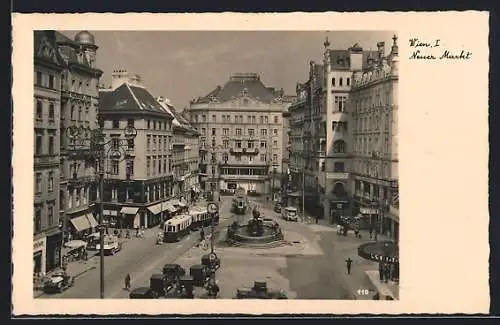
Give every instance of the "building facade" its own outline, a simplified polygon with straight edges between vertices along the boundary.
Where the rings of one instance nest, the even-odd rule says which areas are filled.
[[[242,187],[251,195],[269,195],[280,190],[280,176],[282,172],[283,138],[283,114],[290,104],[286,99],[282,90],[278,90],[264,85],[257,73],[236,73],[231,76],[224,86],[219,86],[207,95],[196,99],[191,102],[188,110],[191,123],[200,133],[200,171],[202,176],[201,183],[203,190],[212,192],[231,193],[238,187]]]
[[[178,208],[169,201],[173,185],[172,162],[172,149],[173,137],[172,123],[174,116],[162,106],[144,86],[139,77],[124,70],[114,70],[112,76],[112,84],[110,88],[101,88],[99,92],[99,112],[103,120],[104,132],[108,140],[115,141],[119,139],[125,140],[125,129],[129,126],[133,126],[137,131],[136,137],[132,140],[128,140],[128,146],[123,153],[127,159],[120,160],[106,159],[106,172],[103,199],[105,203],[104,217],[117,227],[124,228],[151,227],[159,224]]]
[[[199,133],[191,125],[188,120],[171,105],[168,99],[160,96],[157,100],[174,118],[172,122],[172,130],[171,155],[170,166],[172,167],[173,181],[171,188],[170,196],[179,200],[185,200],[189,202],[193,201],[197,196],[200,191],[199,182]]]
[[[304,201],[306,210],[311,213],[328,218],[333,222],[341,216],[366,215],[370,216],[366,226],[376,227],[385,233],[390,228],[393,237],[397,237],[397,224],[393,215],[398,213],[397,204],[391,206],[392,198],[397,201],[397,136],[395,132],[397,126],[397,77],[389,72],[393,65],[397,74],[397,46],[395,38],[390,54],[386,56],[383,42],[378,43],[378,51],[365,51],[357,43],[345,51],[330,49],[330,43],[326,38],[324,56],[322,64],[311,62],[308,82],[297,85],[297,100],[289,109],[290,136],[289,157],[292,184],[289,188],[289,202],[300,207]],[[366,148],[372,156],[373,148],[385,147],[385,159],[392,159],[391,164],[385,163],[390,170],[390,174],[384,173],[384,180],[371,179],[360,171],[368,164],[375,170],[384,165],[377,154],[373,158],[364,156],[359,152],[360,148]],[[384,119],[390,127],[384,135],[379,135],[380,129],[365,130],[368,119],[373,119],[372,114]],[[377,111],[381,106],[390,107],[390,113],[384,113],[383,118]],[[392,215],[391,221],[384,221],[383,213]],[[387,187],[384,191],[378,184],[382,183]],[[392,191],[387,190],[388,184],[392,184]],[[365,107],[361,114],[358,107]],[[377,204],[373,205],[375,196]]]
[[[34,155],[34,241],[33,245],[34,253],[34,274],[45,273],[60,265],[61,259],[61,248],[62,240],[59,216],[59,199],[60,161],[59,139],[60,135],[59,125],[61,116],[61,74],[64,68],[62,60],[57,49],[56,36],[55,31],[34,31],[34,139],[35,146]]]
[[[355,73],[349,101],[349,110],[352,114],[353,150],[352,176],[355,204],[355,213],[359,213],[369,218],[371,226],[379,232],[397,240],[399,236],[398,154],[398,143],[397,139],[398,121],[398,48],[396,35],[394,37],[390,53],[386,56],[384,42],[378,42],[377,56],[371,58],[369,67],[362,72]]]
[[[60,137],[61,158],[60,163],[60,208],[64,231],[67,239],[70,233],[74,239],[93,231],[97,225],[95,217],[95,202],[97,190],[95,174],[95,161],[90,152],[88,143],[77,143],[69,137],[67,131],[69,127],[84,127],[92,130],[97,128],[98,100],[98,94],[99,80],[103,72],[96,67],[96,59],[98,47],[95,43],[94,36],[85,30],[76,35],[73,40],[60,33],[56,33],[59,52],[63,59],[64,67],[61,77],[61,102]]]

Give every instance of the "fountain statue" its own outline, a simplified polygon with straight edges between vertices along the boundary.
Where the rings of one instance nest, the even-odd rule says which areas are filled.
[[[227,231],[227,240],[231,243],[239,246],[246,245],[256,246],[255,245],[279,244],[283,243],[284,236],[278,223],[272,219],[261,218],[261,213],[256,206],[252,211],[252,218],[245,224],[241,225],[236,221],[229,225]]]

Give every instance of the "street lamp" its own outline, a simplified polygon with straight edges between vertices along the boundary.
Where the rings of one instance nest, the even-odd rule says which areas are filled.
[[[105,135],[103,131],[104,122],[101,118],[97,123],[99,128],[91,129],[89,127],[77,126],[71,126],[66,129],[66,133],[70,141],[69,148],[75,153],[79,151],[86,152],[91,159],[95,160],[96,173],[98,173],[98,196],[96,203],[99,208],[99,217],[98,226],[100,237],[100,298],[104,299],[104,231],[105,227],[103,218],[104,206],[104,186],[105,164],[106,160],[111,160],[119,162],[127,158],[127,175],[130,175],[129,170],[129,162],[130,158],[125,148],[128,148],[129,141],[134,139],[137,135],[137,131],[131,124],[124,129],[125,139],[117,138],[105,139]],[[77,177],[76,170],[73,176]]]

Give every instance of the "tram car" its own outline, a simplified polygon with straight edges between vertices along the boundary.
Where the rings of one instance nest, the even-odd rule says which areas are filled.
[[[164,223],[164,242],[177,242],[190,233],[193,217],[187,214],[178,215],[168,220]]]
[[[249,206],[249,201],[244,189],[240,186],[236,191],[236,192],[232,200],[232,205],[231,210],[233,213],[240,214],[245,214]]]
[[[190,209],[189,213],[192,217],[191,230],[196,230],[202,227],[206,227],[211,225],[211,216],[208,212],[206,208],[199,207],[195,207]]]

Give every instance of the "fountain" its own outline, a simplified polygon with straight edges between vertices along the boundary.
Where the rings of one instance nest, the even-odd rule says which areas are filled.
[[[275,247],[284,244],[284,238],[279,224],[271,219],[264,219],[260,217],[260,211],[255,207],[252,212],[253,218],[248,221],[247,224],[240,224],[236,221],[229,225],[227,231],[227,241],[234,246],[250,246],[255,247],[259,246],[266,247]]]

